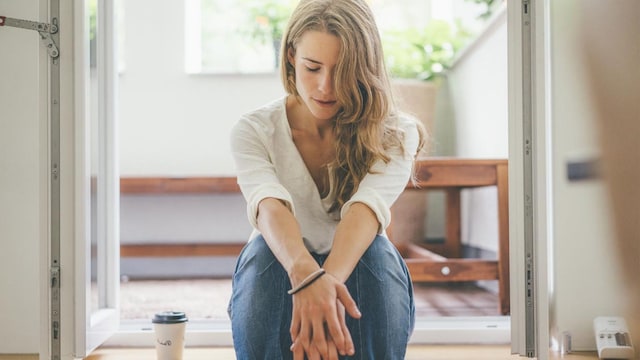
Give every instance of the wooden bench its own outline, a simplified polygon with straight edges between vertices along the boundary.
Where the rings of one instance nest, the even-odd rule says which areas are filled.
[[[444,190],[446,194],[446,240],[444,244],[426,247],[413,243],[393,242],[405,259],[414,282],[431,282],[491,280],[497,280],[499,285],[499,309],[502,314],[509,314],[510,309],[509,296],[509,257],[508,204],[508,175],[507,160],[464,159],[450,158],[431,158],[419,161],[417,171],[417,183],[408,183],[406,191]],[[497,186],[499,242],[497,260],[491,260],[460,258],[461,243],[460,238],[461,217],[460,212],[460,196],[463,189],[480,187]],[[120,181],[121,194],[220,194],[241,192],[234,177],[187,177],[183,178],[163,177],[143,178],[135,177],[125,178]],[[211,243],[204,244],[122,244],[120,251],[121,257],[171,257],[194,256],[237,256],[244,244],[240,243]]]
[[[154,195],[183,194],[239,194],[240,190],[235,177],[121,177],[120,182],[120,194],[125,195],[139,194]],[[165,243],[157,244],[120,244],[120,257],[176,257],[199,256],[238,256],[245,243],[218,243],[189,243],[169,244]]]

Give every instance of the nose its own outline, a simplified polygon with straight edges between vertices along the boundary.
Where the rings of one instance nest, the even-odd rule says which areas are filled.
[[[321,74],[318,85],[318,88],[322,93],[327,94],[331,94],[333,91],[333,84],[334,80],[333,77],[333,73],[329,71],[326,71]]]

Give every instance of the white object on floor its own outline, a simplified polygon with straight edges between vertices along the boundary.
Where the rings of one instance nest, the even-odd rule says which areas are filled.
[[[631,341],[631,337],[624,318],[620,317],[609,317],[603,316],[594,318],[594,327],[597,349],[599,358],[604,359],[632,359],[634,356],[634,349]]]

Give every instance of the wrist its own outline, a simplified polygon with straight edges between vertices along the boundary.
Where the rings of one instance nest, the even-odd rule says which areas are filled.
[[[333,267],[329,264],[325,263],[323,267],[324,268],[326,273],[338,281],[343,284],[345,283],[349,276],[350,275],[345,273],[345,272]]]
[[[289,268],[288,275],[292,286],[295,286],[305,279],[307,276],[321,268],[314,259],[310,255],[308,259],[302,259],[294,262],[290,269]]]
[[[324,269],[323,268],[319,268],[319,269],[313,272],[306,277],[299,283],[293,287],[288,292],[289,295],[293,295],[304,289],[312,284],[326,273]]]

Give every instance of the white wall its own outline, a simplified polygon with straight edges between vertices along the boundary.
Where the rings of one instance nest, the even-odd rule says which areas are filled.
[[[568,182],[566,174],[566,162],[599,155],[591,104],[587,96],[576,32],[579,19],[575,15],[580,6],[589,6],[590,1],[577,0],[559,2],[551,1],[551,74],[552,157],[553,235],[552,247],[553,287],[551,296],[552,308],[551,314],[552,336],[559,338],[563,332],[571,333],[573,350],[595,349],[592,325],[593,318],[600,315],[620,315],[623,308],[624,286],[620,282],[608,206],[603,182],[599,180]]]
[[[229,147],[229,135],[231,128],[241,115],[284,94],[278,73],[255,75],[186,74],[185,69],[185,28],[184,1],[159,2],[150,0],[124,1],[124,68],[119,77],[119,134],[120,170],[122,176],[213,176],[236,175]],[[240,196],[215,196],[185,197],[124,195],[121,199],[121,243],[178,242],[241,242],[247,239],[251,231],[244,209],[244,199]],[[122,259],[122,272],[126,275],[153,276],[139,269],[153,266],[155,259],[144,262]],[[167,275],[182,276],[186,267],[179,259],[172,259],[171,263],[160,266]],[[204,266],[207,274],[232,271],[233,265],[224,260],[218,267]]]
[[[229,149],[228,135],[232,126],[242,114],[284,94],[278,74],[258,75],[187,75],[184,70],[184,45],[185,29],[184,1],[167,1],[139,0],[124,2],[125,34],[123,55],[125,68],[119,79],[120,153],[121,172],[123,176],[139,175],[146,176],[234,175],[235,171]]]
[[[475,42],[461,54],[447,78],[447,85],[443,90],[448,91],[450,112],[436,119],[436,149],[440,148],[444,155],[450,155],[468,158],[508,158],[507,70],[507,34],[506,11],[502,8],[494,16],[485,30]],[[464,191],[462,198],[462,243],[486,250],[497,251],[498,242],[497,195],[495,188],[491,187]],[[445,142],[454,141],[453,147]]]
[[[46,196],[46,136],[47,129],[40,116],[39,89],[44,76],[39,59],[41,48],[38,34],[34,31],[6,27],[0,27],[0,130],[0,221],[0,300],[0,353],[39,353],[40,307],[40,244],[46,235]],[[0,3],[0,15],[37,21],[40,16],[40,3],[36,1],[6,0]]]

